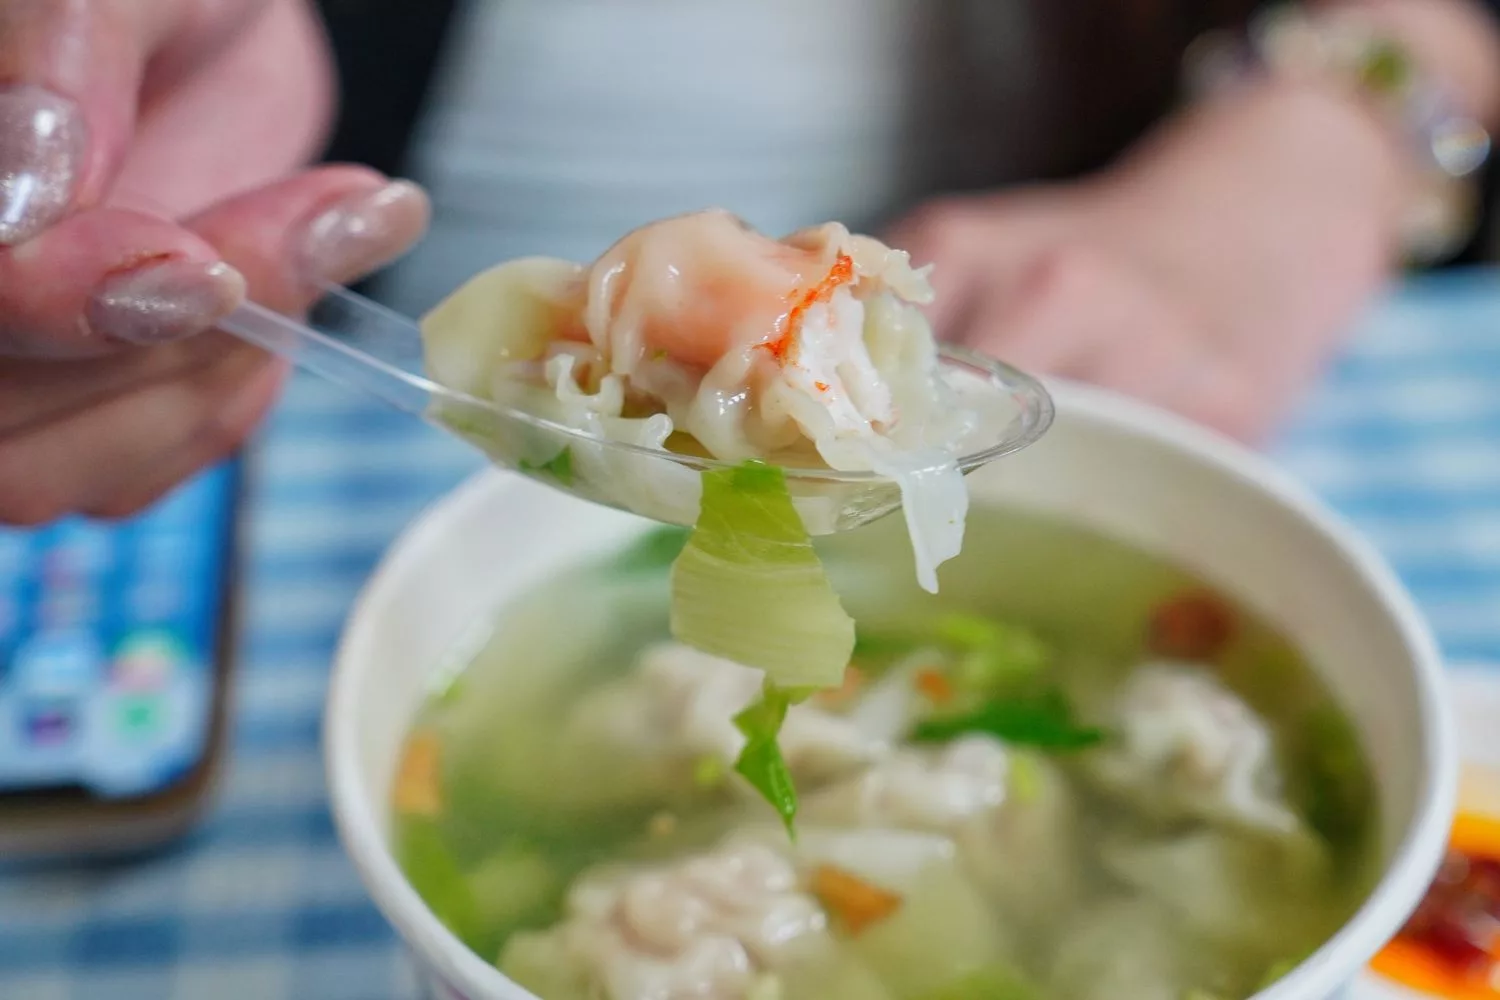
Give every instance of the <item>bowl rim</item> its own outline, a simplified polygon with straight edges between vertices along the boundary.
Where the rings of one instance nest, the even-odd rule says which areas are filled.
[[[1225,436],[1174,414],[1114,392],[1061,380],[1047,380],[1049,393],[1069,416],[1120,429],[1180,453],[1259,492],[1307,523],[1356,571],[1390,619],[1409,654],[1416,693],[1423,759],[1413,813],[1371,892],[1349,920],[1291,972],[1255,996],[1255,1000],[1297,1000],[1329,996],[1357,976],[1418,904],[1440,863],[1456,801],[1459,764],[1456,734],[1446,698],[1446,671],[1436,640],[1407,590],[1374,545],[1300,481],[1266,457]],[[538,1000],[463,945],[435,917],[404,878],[379,832],[374,803],[362,793],[357,764],[358,730],[350,696],[365,666],[354,660],[349,648],[371,617],[370,611],[457,517],[525,479],[485,468],[428,506],[391,545],[357,596],[337,645],[323,720],[325,770],[336,833],[375,903],[423,966],[461,989],[480,990],[501,1000]]]

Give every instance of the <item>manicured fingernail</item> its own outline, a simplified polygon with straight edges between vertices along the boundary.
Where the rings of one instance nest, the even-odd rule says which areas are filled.
[[[321,213],[308,225],[303,245],[302,268],[309,279],[345,284],[370,273],[399,256],[420,238],[426,228],[430,214],[430,205],[426,194],[417,185],[404,181],[395,181],[376,191],[352,197]]]
[[[85,128],[81,112],[74,102],[32,84],[0,89],[0,245],[13,245],[31,237],[66,211],[82,166],[85,149]]]
[[[162,343],[203,332],[234,310],[245,299],[246,283],[240,272],[227,264],[166,259],[109,275],[92,296],[87,308],[87,320],[91,329],[100,336],[136,344]]]

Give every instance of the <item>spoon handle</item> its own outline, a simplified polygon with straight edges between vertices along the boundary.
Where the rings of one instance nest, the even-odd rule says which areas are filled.
[[[342,287],[329,285],[324,298],[312,309],[305,323],[247,301],[220,323],[220,328],[334,382],[374,396],[391,405],[418,416],[428,415],[433,398],[449,393],[423,376],[422,350],[419,327],[412,320]]]

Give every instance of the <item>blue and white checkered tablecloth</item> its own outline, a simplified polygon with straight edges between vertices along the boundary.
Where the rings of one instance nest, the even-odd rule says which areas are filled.
[[[327,807],[319,750],[319,722],[331,654],[347,608],[384,548],[421,508],[479,466],[468,450],[414,421],[312,378],[298,377],[259,447],[245,625],[233,728],[234,745],[219,805],[188,842],[149,861],[0,876],[0,1000],[405,1000],[418,992],[395,937],[368,900],[337,844]],[[1353,348],[1277,449],[1277,455],[1369,534],[1397,566],[1429,615],[1451,661],[1500,660],[1500,273],[1478,272],[1424,280],[1376,311]]]

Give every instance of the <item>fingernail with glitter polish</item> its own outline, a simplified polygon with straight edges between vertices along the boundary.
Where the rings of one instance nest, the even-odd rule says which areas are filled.
[[[85,127],[81,111],[74,102],[33,84],[0,88],[0,245],[14,245],[34,235],[66,212],[82,167],[85,150]]]
[[[136,344],[157,344],[204,332],[236,308],[245,298],[246,284],[242,274],[227,264],[168,259],[112,274],[101,283],[89,301],[86,316],[91,330],[103,337]]]
[[[369,274],[397,257],[418,240],[426,229],[430,214],[428,197],[416,184],[397,180],[375,191],[351,197],[318,215],[307,227],[302,248],[301,266],[308,280],[347,283]]]

